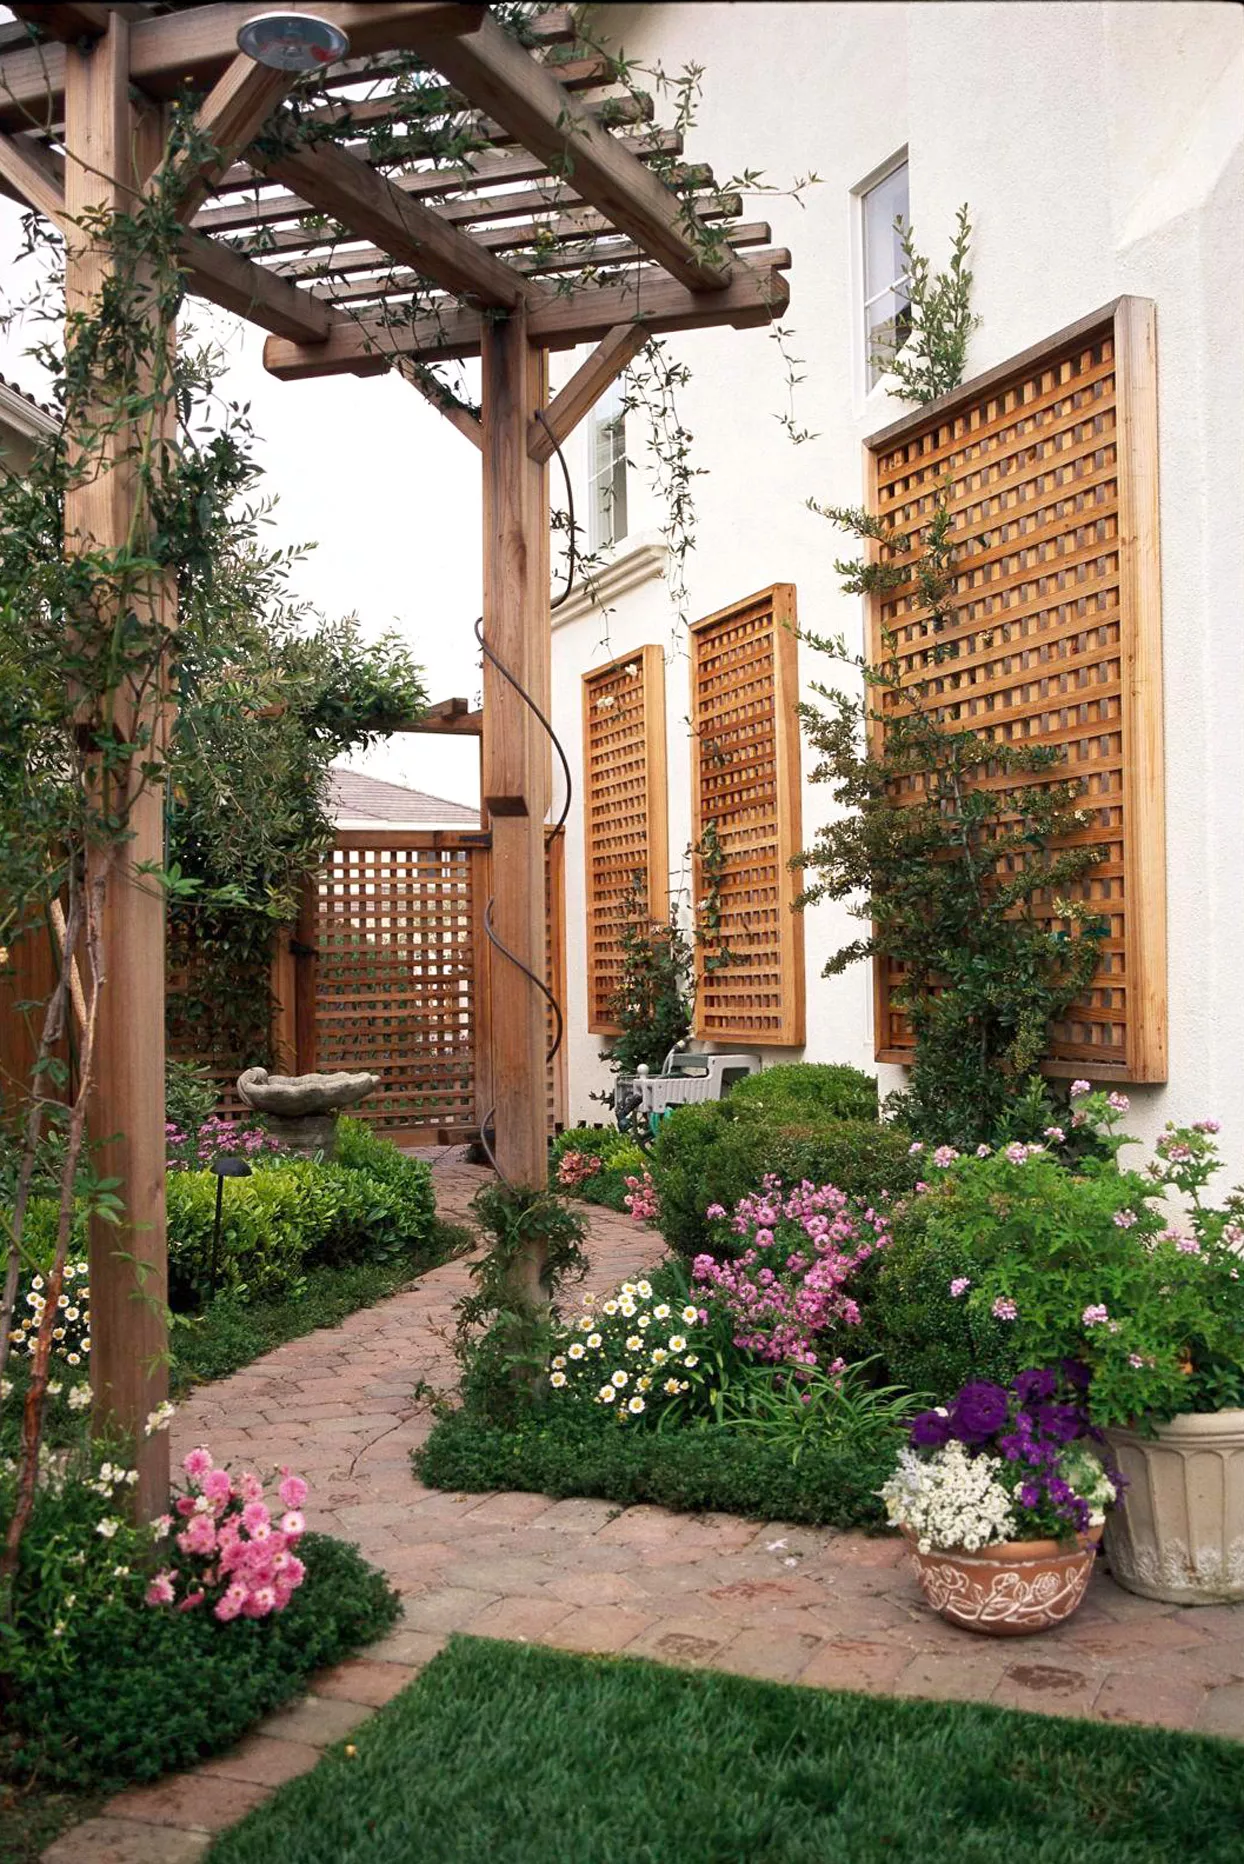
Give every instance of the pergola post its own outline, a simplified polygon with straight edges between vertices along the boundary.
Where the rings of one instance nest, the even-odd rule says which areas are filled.
[[[546,402],[547,354],[528,340],[526,313],[520,308],[504,318],[485,320],[482,344],[484,641],[547,715],[551,678],[547,467],[528,457],[528,433],[535,411]],[[550,797],[550,756],[547,736],[527,703],[486,656],[483,671],[483,795],[492,833],[491,873],[492,921],[497,940],[537,978],[546,976],[545,823]],[[492,1097],[497,1106],[495,1149],[501,1173],[514,1184],[542,1188],[547,1177],[546,1005],[538,987],[499,951],[489,964]],[[519,1270],[520,1290],[535,1304],[545,1299],[537,1260]]]
[[[168,1498],[168,1433],[143,1437],[143,1421],[167,1394],[164,1082],[165,902],[158,883],[135,872],[139,864],[163,860],[163,788],[147,783],[132,800],[128,821],[131,837],[120,849],[104,847],[88,856],[88,878],[106,872],[100,939],[103,960],[88,1127],[96,1171],[119,1181],[125,1208],[120,1225],[93,1220],[90,1239],[93,1417],[96,1434],[121,1434],[132,1439],[139,1477],[135,1506],[144,1518],[163,1511]],[[158,116],[137,117],[130,104],[129,23],[112,11],[106,32],[91,46],[66,46],[66,212],[70,222],[91,211],[127,212],[162,151]],[[105,441],[99,466],[66,492],[65,541],[68,552],[111,551],[126,543],[134,521],[137,489],[124,435]],[[98,300],[110,263],[108,248],[67,227],[66,311],[90,311]],[[156,722],[161,697],[149,698],[140,721],[117,695],[117,727]],[[176,596],[167,586],[150,591],[150,602],[167,605]],[[136,767],[130,779],[132,789],[144,784]]]

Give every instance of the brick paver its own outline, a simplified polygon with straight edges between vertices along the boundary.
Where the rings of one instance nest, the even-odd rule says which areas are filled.
[[[340,1326],[285,1345],[239,1374],[194,1393],[180,1408],[172,1430],[175,1457],[202,1441],[237,1464],[288,1462],[311,1480],[310,1525],[357,1542],[404,1596],[405,1620],[381,1644],[323,1677],[304,1700],[274,1715],[237,1750],[188,1776],[120,1797],[45,1852],[46,1864],[175,1864],[200,1856],[221,1816],[222,1790],[237,1794],[235,1818],[320,1749],[348,1735],[460,1630],[580,1651],[622,1652],[819,1687],[995,1703],[1034,1711],[1191,1729],[1244,1739],[1244,1606],[1187,1610],[1146,1602],[1118,1589],[1099,1567],[1083,1608],[1069,1624],[1035,1639],[992,1639],[950,1627],[927,1608],[898,1541],[717,1515],[695,1518],[656,1508],[520,1495],[458,1495],[426,1489],[413,1478],[408,1455],[431,1429],[428,1408],[412,1396],[415,1385],[451,1386],[453,1308],[470,1283],[466,1262],[457,1260]],[[658,1239],[611,1212],[592,1211],[589,1286],[600,1293],[653,1262]],[[467,1222],[470,1199],[489,1174],[452,1156],[435,1166],[438,1208],[449,1221]]]

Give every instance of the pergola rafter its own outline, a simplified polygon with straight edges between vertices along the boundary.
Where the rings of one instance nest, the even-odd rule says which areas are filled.
[[[76,214],[102,201],[125,213],[163,162],[187,164],[182,255],[188,287],[266,330],[265,367],[282,380],[397,371],[481,451],[484,522],[484,697],[482,719],[447,701],[441,728],[482,733],[482,790],[491,832],[490,1054],[482,1074],[493,1083],[497,1162],[511,1184],[543,1185],[546,1175],[545,1002],[530,980],[545,977],[544,841],[551,786],[549,744],[532,708],[550,709],[548,459],[653,334],[719,326],[764,327],[787,308],[789,252],[771,246],[768,225],[741,221],[742,199],[703,166],[680,165],[682,135],[648,122],[652,102],[613,83],[617,68],[577,41],[566,9],[528,20],[530,45],[510,36],[483,5],[318,3],[350,37],[349,58],[315,80],[331,101],[309,109],[308,87],[238,56],[238,28],[263,7],[263,1],[180,9],[78,5],[16,9],[46,42],[15,45],[13,28],[0,28],[0,187],[52,219],[66,236],[69,301],[81,308],[101,289],[101,245],[77,237]],[[97,1342],[106,1379],[100,1422],[136,1430],[159,1385],[126,1336],[136,1255],[163,1262],[163,1204],[153,1148],[164,1154],[160,1062],[162,916],[122,895],[127,931],[110,952],[109,985],[119,1005],[144,997],[143,1092],[115,1056],[100,1069],[94,1130],[120,1135],[112,1159],[128,1200],[126,1226],[94,1241],[92,1297],[112,1336]],[[162,105],[189,88],[200,96],[198,122],[211,154],[159,149]],[[434,364],[479,359],[482,406],[477,413],[440,382]],[[548,351],[588,344],[592,353],[550,402]],[[517,1298],[541,1298],[539,1251],[515,1266]],[[82,548],[96,521],[89,501],[72,512],[74,547]],[[124,533],[124,484],[108,500],[109,536]],[[144,1447],[144,1496],[158,1491],[157,1446]],[[150,157],[133,169],[135,124]]]

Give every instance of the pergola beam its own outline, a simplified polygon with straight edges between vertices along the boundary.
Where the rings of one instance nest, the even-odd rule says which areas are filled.
[[[393,364],[394,371],[413,387],[446,419],[478,448],[482,448],[482,428],[479,415],[453,395],[449,389],[435,377],[428,368],[406,357],[401,357]],[[430,717],[437,708],[431,708],[426,716]],[[430,730],[432,726],[417,727]]]
[[[435,166],[390,177],[395,185],[415,196],[452,196],[496,183],[507,184],[541,179],[549,173],[548,163],[522,148],[507,147],[497,150],[485,148],[463,154],[452,166]],[[613,139],[642,161],[679,156],[683,150],[683,138],[677,131],[654,129],[640,135],[619,135]],[[247,163],[240,163],[226,171],[217,184],[217,195],[254,191],[264,181]],[[239,217],[238,208],[209,209],[217,218],[211,223],[203,221],[204,230],[229,230],[250,224],[248,216]],[[221,216],[227,212],[233,218],[228,222]],[[376,162],[372,165],[384,168],[385,162]],[[571,199],[572,189],[563,198]],[[560,181],[551,186],[565,187]],[[295,207],[291,212],[306,211]]]
[[[531,289],[519,274],[424,205],[398,190],[380,172],[326,144],[286,153],[265,164],[265,171],[312,202],[319,210],[348,224],[358,237],[372,240],[397,261],[410,265],[422,275],[452,293],[469,295],[488,308],[512,309],[528,297]]]
[[[313,345],[327,339],[339,318],[322,299],[292,286],[286,280],[205,237],[186,230],[181,236],[180,256],[185,268],[187,289],[285,339]],[[75,230],[67,208],[63,160],[32,138],[0,135],[0,177],[14,194],[53,222],[64,237],[71,237]]]
[[[68,44],[100,38],[106,31],[110,12],[132,12],[138,10],[113,7],[81,1],[77,4],[11,4],[10,9],[17,18],[27,25],[36,27],[45,38]]]
[[[196,113],[195,127],[211,146],[212,154],[204,161],[196,161],[186,150],[174,159],[174,166],[184,180],[185,190],[177,205],[178,217],[187,222],[211,190],[213,179],[248,145],[291,88],[295,74],[262,65],[241,52],[230,63]]]
[[[550,459],[557,445],[561,445],[617,377],[629,364],[649,340],[649,331],[634,322],[614,326],[544,410],[542,420],[533,418],[529,426],[527,448],[529,459],[542,464]]]
[[[568,246],[562,269],[572,269],[576,249],[586,242],[614,238],[619,253],[642,259],[633,243],[622,238],[596,210],[581,208],[552,220],[507,221],[472,231],[473,241],[493,252],[539,245],[541,257],[558,270],[558,255],[547,246],[550,238]],[[287,278],[322,278],[380,269],[390,256],[377,247],[345,247],[339,251],[336,247],[321,255],[279,261],[267,269]],[[741,196],[705,195],[702,210],[706,218],[730,219],[741,210]],[[739,244],[739,228],[733,226],[726,230],[731,244]],[[768,232],[762,238],[749,240],[753,244],[767,244]],[[752,230],[766,223],[749,223]],[[583,253],[582,262],[587,263],[591,255]]]
[[[129,81],[158,98],[173,98],[187,86],[204,89],[213,85],[237,55],[237,31],[260,7],[253,3],[209,5],[140,19],[132,24]],[[476,31],[485,16],[486,7],[431,0],[426,4],[346,4],[331,0],[317,0],[315,12],[345,29],[357,57],[393,50],[424,50],[433,56],[443,36]],[[66,48],[53,44],[6,53],[0,59],[0,129],[36,128],[62,120],[64,111]]]
[[[646,167],[614,142],[610,136],[559,84],[548,68],[537,63],[490,15],[475,33],[457,40],[445,39],[435,49],[436,68],[496,117],[523,146],[547,160],[552,171],[573,179],[576,190],[688,290],[712,292],[723,288],[730,274],[730,259],[706,258],[689,230],[687,209]]]
[[[588,270],[596,277],[632,268],[645,257],[631,241],[594,239],[582,245],[560,242],[546,249],[519,253],[509,262],[517,273],[530,279]],[[407,270],[383,270],[388,257],[373,247],[369,264],[364,269],[378,274],[369,278],[350,277],[350,283],[333,277],[334,267],[328,266],[329,276],[311,285],[312,294],[324,302],[337,305],[379,302],[397,307],[398,301],[419,292],[420,276]],[[731,250],[769,245],[773,232],[768,222],[742,223],[725,229]]]
[[[783,315],[789,301],[789,288],[781,273],[791,264],[789,251],[774,249],[757,252],[748,264],[737,264],[728,287],[715,294],[690,292],[653,267],[616,288],[583,287],[562,295],[551,293],[527,321],[530,341],[552,350],[601,341],[617,324],[641,322],[648,336],[725,324],[738,328],[760,327]],[[448,305],[443,311],[405,323],[377,318],[340,319],[326,342],[315,349],[270,337],[264,348],[265,367],[280,379],[295,380],[346,372],[365,374],[382,372],[396,355],[408,355],[428,363],[469,358],[480,354],[482,320],[478,313]]]
[[[180,256],[185,269],[188,290],[286,340],[312,345],[325,341],[345,318],[333,312],[329,305],[220,244],[188,230],[181,235]]]

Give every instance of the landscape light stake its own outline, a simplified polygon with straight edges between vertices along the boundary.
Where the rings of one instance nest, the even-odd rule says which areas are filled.
[[[244,1159],[232,1154],[220,1154],[213,1160],[210,1169],[217,1177],[214,1224],[210,1257],[208,1297],[209,1301],[214,1298],[217,1286],[218,1256],[222,1225],[223,1203],[223,1185],[226,1177],[245,1178],[252,1176],[252,1168]]]

